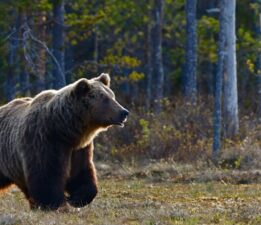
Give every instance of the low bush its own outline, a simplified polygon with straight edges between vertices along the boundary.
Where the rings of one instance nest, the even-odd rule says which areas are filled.
[[[197,106],[187,104],[181,99],[176,99],[171,101],[165,98],[162,103],[164,108],[160,114],[155,114],[147,111],[143,108],[132,108],[129,120],[124,128],[111,128],[109,132],[101,134],[95,142],[96,146],[96,155],[98,159],[107,160],[114,160],[131,162],[132,161],[143,161],[147,159],[168,159],[185,162],[195,162],[199,160],[207,162],[211,160],[211,155],[213,136],[212,113],[212,101],[200,100]],[[240,120],[240,133],[232,140],[223,138],[222,149],[222,154],[220,160],[221,167],[241,168],[251,166],[258,166],[261,161],[261,155],[260,151],[261,145],[261,125],[251,117],[243,116]]]

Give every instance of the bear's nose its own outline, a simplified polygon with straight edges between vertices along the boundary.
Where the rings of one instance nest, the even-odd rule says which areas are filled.
[[[129,115],[129,111],[125,109],[124,109],[122,113],[122,117],[124,118],[128,116]]]

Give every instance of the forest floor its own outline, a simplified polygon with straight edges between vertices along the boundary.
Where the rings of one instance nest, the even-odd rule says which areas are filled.
[[[131,172],[128,168],[128,175],[124,167],[125,175],[119,173],[118,175],[110,173],[105,165],[100,166],[108,172],[99,173],[99,194],[91,205],[81,209],[69,208],[69,212],[53,212],[31,211],[21,192],[16,187],[12,187],[4,193],[0,193],[0,225],[43,225],[68,224],[72,225],[103,224],[123,225],[124,224],[146,224],[150,225],[155,224],[261,224],[261,183],[256,177],[260,178],[260,171],[229,171],[231,172],[223,171],[209,171],[201,172],[201,179],[198,178],[199,174],[192,175],[187,173],[185,179],[183,174],[177,170],[171,170],[172,166],[163,166],[165,173],[156,166],[146,167],[139,171]],[[241,179],[231,179],[241,176]],[[188,166],[186,171],[191,171]]]

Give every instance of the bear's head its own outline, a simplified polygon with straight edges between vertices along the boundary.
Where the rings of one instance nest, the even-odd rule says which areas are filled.
[[[124,122],[126,122],[129,111],[122,106],[116,101],[114,93],[110,88],[110,75],[102,73],[101,75],[90,80],[84,78],[79,80],[73,85],[72,89],[72,93],[75,99],[74,101],[77,105],[77,109],[81,114],[80,116],[87,120],[86,123],[99,127],[104,128],[114,125],[124,126]]]

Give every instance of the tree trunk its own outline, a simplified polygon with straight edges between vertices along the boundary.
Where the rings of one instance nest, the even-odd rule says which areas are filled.
[[[153,22],[154,22],[152,30],[152,41],[154,48],[153,52],[153,56],[154,68],[153,67],[155,78],[156,78],[155,97],[155,112],[158,113],[161,111],[161,101],[163,97],[164,81],[164,75],[162,55],[162,34],[163,14],[163,10],[164,0],[154,0],[154,6],[152,12]]]
[[[73,49],[72,45],[68,42],[67,44],[66,42],[65,57],[65,71],[66,83],[68,83],[68,84],[72,82],[72,73],[71,71],[73,67]]]
[[[6,81],[6,95],[7,101],[10,101],[15,98],[16,92],[16,87],[15,89],[16,82],[17,66],[17,60],[18,40],[18,29],[20,25],[19,17],[15,11],[14,13],[15,23],[13,27],[13,35],[10,37],[9,42],[9,46],[10,51],[8,61],[8,71]]]
[[[44,48],[40,48],[38,53],[39,55],[39,56],[37,60],[37,74],[38,78],[37,85],[37,92],[39,92],[45,89],[45,83],[46,77],[45,79],[46,71],[46,59],[47,61],[46,55],[46,51]],[[38,31],[38,35],[40,39],[41,40],[45,42],[46,42],[46,27],[44,24],[46,20],[46,12],[42,11],[43,12],[39,12],[39,16],[37,18],[37,23],[39,27]]]
[[[147,55],[146,53],[147,61],[147,67],[146,72],[147,70],[146,79],[146,100],[145,102],[147,111],[148,110],[150,110],[151,104],[151,95],[152,77],[152,71],[153,73],[152,64],[152,52],[151,31],[151,24],[149,19],[147,26]]]
[[[258,75],[257,79],[258,85],[257,91],[258,97],[258,106],[257,104],[258,110],[258,116],[260,123],[261,121],[261,54],[260,52],[258,56],[257,67],[257,77]],[[257,34],[260,41],[261,35],[261,13],[259,13],[259,25]],[[259,9],[261,9],[261,7],[259,4]]]
[[[222,85],[224,66],[224,61],[226,52],[225,51],[225,31],[226,33],[224,20],[226,19],[225,16],[224,10],[221,10],[220,13],[220,19],[219,17],[220,25],[219,37],[218,46],[218,57],[217,70],[215,82],[215,94],[214,113],[213,124],[214,128],[213,147],[213,153],[212,155],[214,160],[217,160],[218,157],[220,152],[221,131],[222,111]],[[220,9],[224,9],[226,6],[226,0],[221,0],[220,5]]]
[[[259,68],[259,72],[257,80],[258,84],[258,116],[260,123],[261,121],[261,70],[260,65]],[[259,56],[259,65],[261,64],[261,56]]]
[[[184,84],[185,96],[187,100],[193,104],[196,104],[197,96],[197,81],[196,77],[197,63],[197,21],[196,17],[197,1],[195,0],[186,0],[186,52],[185,57],[186,59],[184,75]]]
[[[236,0],[221,0],[225,2],[223,3],[221,9],[221,13],[225,13],[222,21],[219,22],[224,23],[225,35],[225,53],[226,51],[224,62],[224,114],[225,132],[225,136],[229,138],[233,137],[237,134],[239,129],[238,114],[238,104],[237,81],[237,74],[236,53],[236,49],[235,20]]]
[[[17,46],[17,41],[10,40],[10,50],[8,62],[8,71],[6,81],[6,97],[8,102],[14,99],[15,95],[15,70],[15,66]]]
[[[29,79],[29,75],[27,70],[26,69],[26,65],[27,63],[25,58],[24,51],[21,55],[20,70],[19,79],[20,87],[20,91],[23,96],[29,96],[30,94]],[[23,26],[26,22],[27,24],[27,13],[24,9],[20,9],[19,14],[21,15],[19,15],[21,22],[21,23]],[[24,49],[26,44],[26,40],[25,40],[20,44],[22,44],[21,48]],[[24,31],[23,29],[20,34],[20,39],[23,39],[23,35]]]
[[[53,84],[55,89],[58,89],[66,85],[65,77],[64,72],[64,20],[64,1],[62,0],[53,0],[53,19],[54,19],[52,35],[53,39],[53,53],[58,63],[58,65],[54,62],[53,69],[53,80],[54,80]]]
[[[96,64],[98,63],[99,55],[99,42],[98,29],[99,28],[95,27],[95,30],[93,34],[94,36],[94,49],[93,56],[93,60]]]

